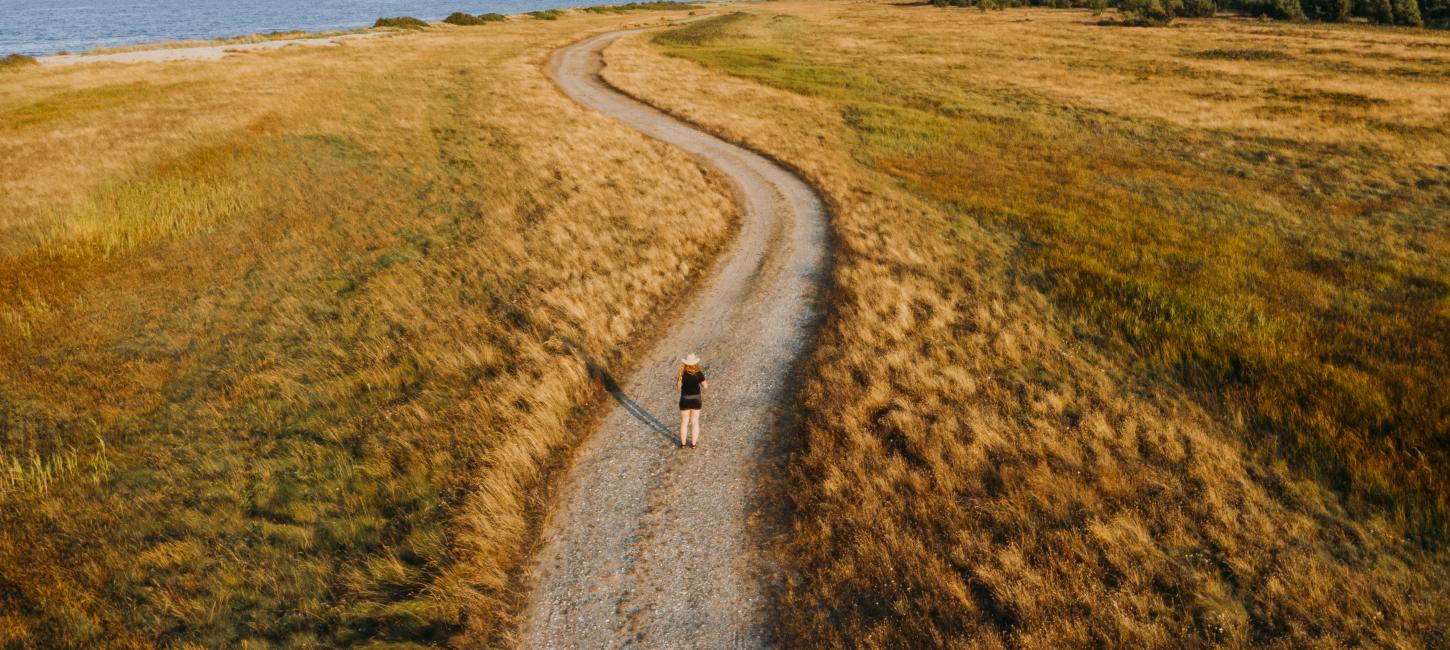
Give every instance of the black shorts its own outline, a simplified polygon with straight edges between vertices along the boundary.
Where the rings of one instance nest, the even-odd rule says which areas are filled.
[[[697,395],[691,396],[681,395],[679,402],[679,406],[680,410],[697,410],[702,408],[701,396]]]

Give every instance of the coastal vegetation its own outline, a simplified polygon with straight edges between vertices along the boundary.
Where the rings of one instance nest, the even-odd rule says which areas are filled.
[[[463,26],[477,25],[482,23],[478,16],[462,12],[454,12],[443,19],[443,22],[449,24]]]
[[[0,69],[11,68],[16,68],[24,66],[33,65],[37,63],[35,58],[27,55],[19,54],[10,54],[0,58]]]
[[[473,15],[461,12],[455,12],[445,18],[443,22],[450,24],[464,26],[469,26],[485,24],[493,22],[502,22],[507,20],[506,16],[496,13],[486,13],[477,15]]]
[[[649,338],[664,312],[728,237],[735,210],[728,187],[680,153],[577,106],[556,91],[536,64],[553,46],[620,24],[612,15],[578,15],[564,22],[511,21],[487,30],[437,29],[316,49],[291,48],[210,62],[7,69],[0,111],[0,381],[0,647],[388,647],[505,645],[520,596],[521,573],[556,472],[603,396],[590,367],[621,369],[631,360],[627,343]]]
[[[1449,36],[1425,31],[1216,18],[1184,22],[1173,29],[1105,29],[1085,11],[950,12],[898,3],[786,3],[623,40],[607,51],[606,77],[632,94],[800,168],[828,197],[838,245],[829,318],[800,396],[806,429],[767,492],[782,495],[777,611],[782,646],[929,646],[1436,645],[1450,631],[1447,523],[1450,519],[1450,279]]]
[[[387,17],[377,18],[373,28],[425,29],[428,25],[427,21],[409,16],[401,16],[399,17]]]

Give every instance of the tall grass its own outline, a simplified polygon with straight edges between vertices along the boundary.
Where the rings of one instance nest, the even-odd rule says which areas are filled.
[[[84,255],[113,255],[159,239],[197,234],[208,224],[225,219],[241,210],[242,206],[229,188],[193,180],[165,179],[128,181],[101,188],[93,199],[54,220],[54,228],[46,234],[46,246],[65,253]]]
[[[802,395],[805,436],[781,472],[789,522],[778,535],[780,643],[861,647],[939,646],[1432,645],[1445,633],[1445,405],[1447,252],[1445,131],[1434,116],[1445,94],[1412,38],[1399,32],[1205,21],[1164,34],[1105,32],[1080,13],[1035,11],[953,15],[891,4],[789,4],[678,28],[653,39],[671,58],[639,39],[612,48],[606,75],[629,91],[797,165],[828,194],[839,242],[834,309]],[[1198,51],[1283,50],[1284,58],[1200,57]],[[1385,67],[1402,68],[1409,85],[1386,82]],[[1360,55],[1348,42],[1373,43],[1377,55]]]
[[[1216,134],[1047,106],[1040,99],[1012,92],[930,89],[909,73],[820,65],[776,26],[765,48],[757,41],[713,49],[728,21],[662,36],[664,43],[704,43],[681,54],[790,91],[841,100],[843,115],[864,141],[860,152],[877,168],[912,182],[916,189],[962,213],[1015,228],[1031,246],[1028,254],[1053,296],[1158,369],[1195,388],[1209,404],[1243,412],[1256,430],[1274,435],[1302,465],[1353,496],[1393,508],[1410,530],[1438,543],[1450,532],[1450,396],[1442,369],[1450,366],[1450,321],[1439,307],[1450,297],[1450,265],[1432,249],[1398,246],[1397,233],[1424,227],[1443,230],[1433,207],[1446,200],[1444,168],[1404,159],[1385,162],[1405,172],[1400,187],[1369,187],[1364,172],[1350,172],[1359,155],[1321,147],[1288,146],[1246,133],[1252,155],[1218,151],[1211,165],[1184,163],[1178,156],[1203,149]],[[1288,170],[1309,176],[1299,184],[1313,196],[1286,196],[1270,207],[1255,176],[1282,179]],[[1348,94],[1364,107],[1372,102],[1354,93],[1302,93],[1299,101],[1335,106]],[[1146,152],[1133,140],[1147,138],[1169,153]],[[984,126],[979,118],[1006,120],[1011,129]],[[1262,157],[1292,161],[1287,166],[1263,165]]]
[[[618,19],[603,15],[556,22],[506,22],[491,30],[435,30],[323,50],[283,51],[212,64],[24,70],[9,78],[0,115],[47,115],[6,123],[0,154],[6,203],[0,210],[0,581],[0,647],[187,647],[494,646],[506,643],[520,597],[521,569],[549,495],[551,478],[602,396],[586,367],[628,363],[627,343],[648,336],[661,310],[726,238],[733,209],[726,186],[681,155],[578,107],[558,93],[533,63],[554,45],[611,26]]]

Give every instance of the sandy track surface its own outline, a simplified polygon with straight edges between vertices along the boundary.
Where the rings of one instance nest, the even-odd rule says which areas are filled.
[[[757,544],[747,528],[759,456],[790,400],[789,377],[813,330],[827,257],[826,213],[819,196],[801,179],[763,157],[716,138],[611,89],[598,77],[602,50],[627,32],[605,33],[556,52],[548,68],[561,90],[583,105],[687,151],[735,181],[746,210],[739,237],[633,376],[612,387],[612,409],[578,452],[544,532],[522,633],[522,646],[530,648],[666,647],[671,648],[760,647],[766,645],[762,591],[756,575]],[[677,450],[673,441],[678,421],[675,375],[679,358],[692,350],[702,356],[710,386],[704,397],[701,448]]]
[[[217,60],[236,52],[278,49],[290,46],[315,46],[330,47],[339,45],[341,41],[380,37],[386,34],[379,32],[342,35],[317,38],[285,39],[250,43],[238,43],[201,46],[149,49],[101,54],[44,56],[37,59],[39,63],[47,65],[68,65],[109,62],[144,62],[190,60]]]

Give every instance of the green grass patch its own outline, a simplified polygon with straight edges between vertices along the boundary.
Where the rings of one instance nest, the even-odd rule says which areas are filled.
[[[590,13],[603,14],[619,14],[640,11],[668,11],[697,10],[704,6],[687,2],[631,2],[617,5],[602,5],[583,7],[579,10]]]
[[[656,43],[673,46],[672,54],[771,86],[807,95],[850,100],[877,83],[872,77],[848,68],[818,64],[791,48],[775,46],[799,29],[799,20],[782,17],[763,19],[742,13],[735,13],[660,32],[655,38]]]
[[[233,191],[215,184],[181,179],[149,179],[125,182],[105,187],[92,199],[77,209],[55,218],[53,227],[44,237],[43,244],[47,249],[86,256],[108,256],[165,238],[196,234],[209,224],[222,220],[237,213],[242,205]]]
[[[538,20],[556,20],[564,15],[564,11],[556,9],[551,9],[549,10],[544,10],[529,12],[526,14]]]
[[[0,127],[21,127],[41,125],[95,111],[109,109],[154,94],[187,86],[187,81],[160,85],[143,82],[133,82],[57,93],[40,101],[14,108],[0,114]]]

